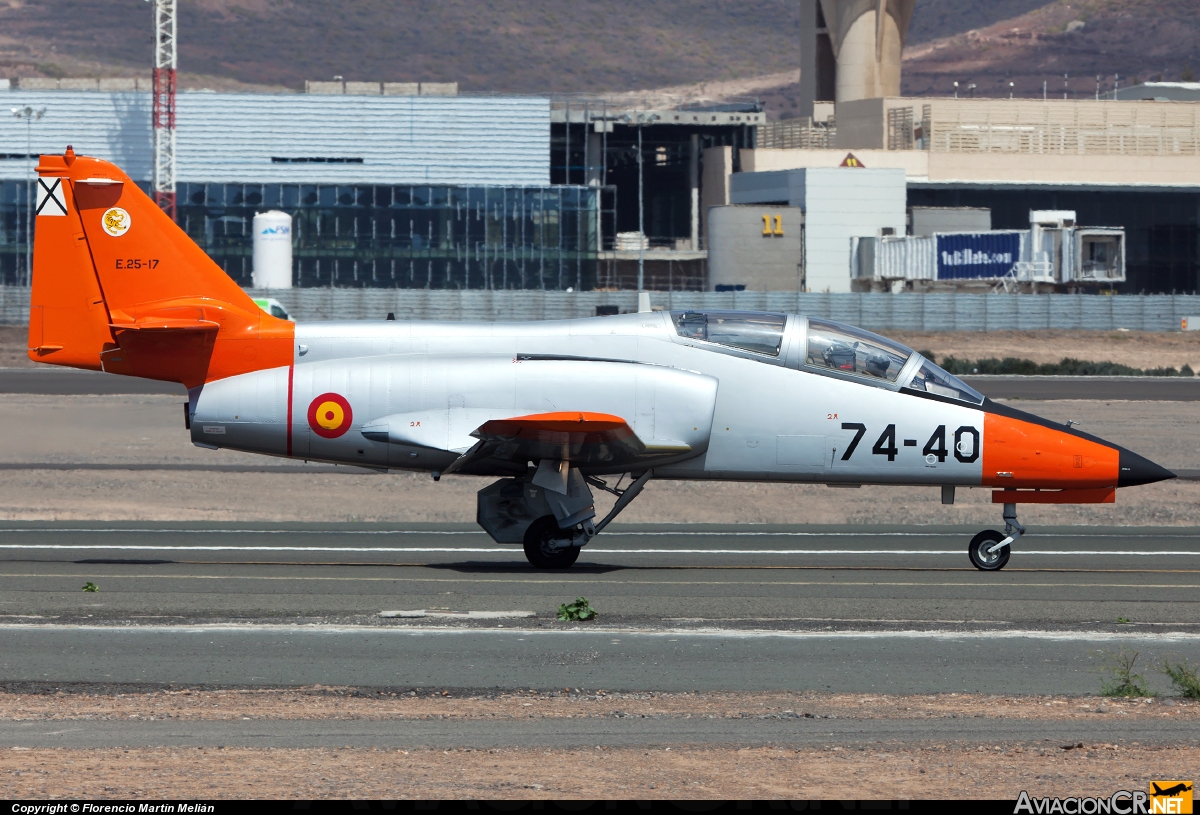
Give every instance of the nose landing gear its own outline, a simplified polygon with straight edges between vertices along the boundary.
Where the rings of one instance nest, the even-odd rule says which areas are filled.
[[[968,555],[972,563],[977,569],[985,571],[998,571],[1006,565],[1011,553],[1011,547],[1026,531],[1016,518],[1016,503],[1004,504],[1003,515],[1006,530],[1003,534],[995,530],[984,530],[973,537],[968,547]]]

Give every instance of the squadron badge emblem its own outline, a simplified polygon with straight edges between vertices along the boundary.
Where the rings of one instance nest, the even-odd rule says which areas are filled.
[[[106,210],[102,217],[102,227],[107,234],[113,237],[119,237],[124,235],[129,229],[131,224],[131,220],[127,211],[118,207],[113,207]]]

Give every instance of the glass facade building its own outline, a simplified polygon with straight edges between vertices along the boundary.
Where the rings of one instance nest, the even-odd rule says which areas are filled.
[[[279,209],[293,216],[293,282],[296,286],[583,290],[595,287],[601,223],[612,224],[612,190],[579,186],[519,187],[393,186],[344,186],[297,184],[182,184],[178,188],[178,223],[235,281],[246,287],[252,283],[252,220],[256,213]],[[0,279],[7,284],[25,283],[25,185],[21,181],[0,184]]]

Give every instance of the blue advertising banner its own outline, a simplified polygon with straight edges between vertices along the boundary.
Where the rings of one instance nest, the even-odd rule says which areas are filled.
[[[994,232],[990,233],[955,234],[937,235],[937,276],[938,280],[994,278],[1000,278],[1010,273],[1019,259],[1020,245],[1020,234],[1016,232]]]

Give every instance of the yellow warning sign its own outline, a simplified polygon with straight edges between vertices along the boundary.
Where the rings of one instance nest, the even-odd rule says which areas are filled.
[[[865,166],[852,152],[847,154],[844,160],[839,166],[842,167],[863,168]]]

